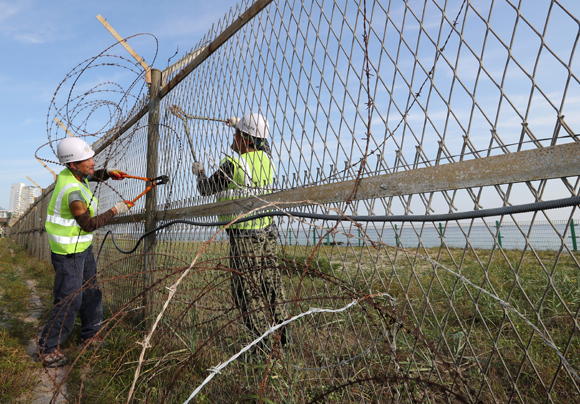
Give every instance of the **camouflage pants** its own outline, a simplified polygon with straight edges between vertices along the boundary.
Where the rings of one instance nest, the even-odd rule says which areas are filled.
[[[285,293],[282,281],[281,274],[276,253],[276,239],[278,234],[274,231],[249,237],[230,237],[230,265],[238,274],[234,273],[231,279],[232,294],[243,318],[246,326],[257,335],[261,335],[273,324],[277,324],[285,320],[288,316]],[[286,343],[285,332],[282,336],[282,344]]]

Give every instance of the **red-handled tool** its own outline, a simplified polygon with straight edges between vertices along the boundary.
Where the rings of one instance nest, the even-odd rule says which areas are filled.
[[[134,206],[135,202],[148,192],[155,186],[165,184],[169,182],[169,177],[166,175],[162,175],[158,177],[154,178],[148,178],[129,175],[125,174],[122,178],[131,178],[151,182],[151,183],[141,194],[131,201],[125,201],[129,204],[133,204],[130,206]]]

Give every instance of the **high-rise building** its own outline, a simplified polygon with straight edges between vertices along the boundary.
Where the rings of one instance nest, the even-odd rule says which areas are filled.
[[[11,186],[11,192],[10,197],[9,210],[14,212],[18,210],[23,210],[26,208],[23,206],[21,206],[22,202],[22,192],[23,194],[22,188],[26,185],[23,183],[13,183]]]
[[[24,183],[13,183],[11,187],[10,201],[9,210],[14,212],[17,211],[24,211],[34,202],[35,198],[40,195],[41,191],[37,186],[31,185],[26,186]]]
[[[41,192],[40,188],[34,185],[29,185],[24,187],[24,189],[28,192],[23,192],[22,194],[22,198],[24,198],[29,204],[33,203],[36,197],[40,196]]]

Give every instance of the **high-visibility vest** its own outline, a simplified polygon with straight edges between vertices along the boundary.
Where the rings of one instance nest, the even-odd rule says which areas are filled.
[[[84,232],[79,226],[70,211],[68,199],[70,192],[80,190],[87,205],[91,217],[93,217],[98,207],[98,200],[92,195],[87,179],[81,182],[76,179],[70,170],[66,167],[59,175],[48,207],[45,227],[48,234],[49,241],[52,252],[62,255],[83,252],[91,245],[93,237],[93,233]]]
[[[273,175],[274,169],[272,164],[267,154],[261,151],[254,151],[243,154],[238,158],[228,156],[220,163],[222,164],[229,160],[233,164],[234,170],[233,177],[226,190],[222,191],[217,194],[217,201],[223,201],[266,194],[272,192]],[[262,229],[270,225],[273,222],[270,216],[240,223],[234,224],[229,228],[251,230],[257,230]],[[231,221],[238,215],[219,215],[219,221]]]

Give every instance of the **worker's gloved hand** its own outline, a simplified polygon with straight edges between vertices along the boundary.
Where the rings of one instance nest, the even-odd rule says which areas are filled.
[[[235,128],[237,124],[240,120],[238,117],[231,117],[226,120],[226,124],[227,126]]]
[[[199,176],[204,170],[204,168],[203,163],[199,162],[194,162],[192,166],[192,171],[194,175]]]
[[[108,176],[114,180],[122,180],[127,174],[124,172],[118,169],[114,168],[108,168],[107,171]]]
[[[128,212],[130,208],[134,206],[134,204],[129,201],[122,201],[120,202],[119,202],[114,206],[117,211],[117,214],[123,214]]]

